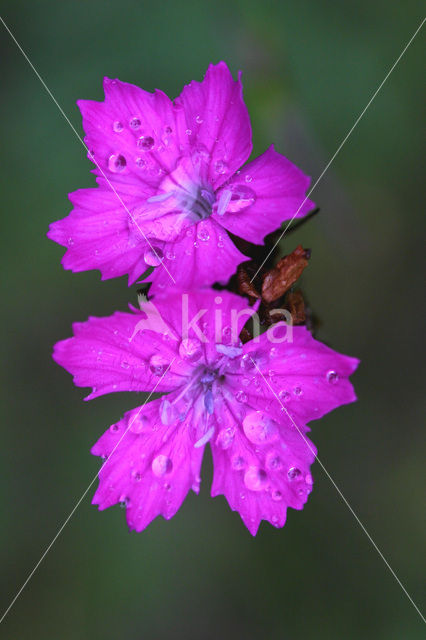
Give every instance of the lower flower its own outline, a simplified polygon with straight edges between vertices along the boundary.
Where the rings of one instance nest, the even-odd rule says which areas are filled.
[[[141,531],[159,514],[168,519],[176,513],[190,489],[198,493],[203,452],[207,443],[212,449],[214,469],[212,496],[223,494],[233,510],[238,511],[250,532],[255,536],[262,518],[281,528],[285,523],[287,507],[302,509],[313,486],[310,468],[316,454],[315,447],[306,436],[308,422],[356,398],[348,377],[356,368],[358,360],[340,354],[313,339],[305,327],[288,327],[282,322],[243,345],[239,339],[240,330],[254,312],[244,299],[224,291],[206,290],[188,294],[172,294],[163,299],[143,303],[140,309],[74,324],[74,337],[56,344],[54,359],[73,374],[76,386],[94,388],[87,400],[114,391],[163,391],[165,395],[128,412],[103,435],[91,450],[105,459],[99,474],[100,483],[93,500],[101,510],[120,502],[126,507],[129,528]]]

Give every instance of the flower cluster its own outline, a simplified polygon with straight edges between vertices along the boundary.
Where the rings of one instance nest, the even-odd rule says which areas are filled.
[[[256,311],[244,297],[210,288],[214,282],[225,286],[246,256],[237,249],[229,234],[258,245],[285,220],[304,215],[314,207],[305,195],[310,179],[271,146],[264,154],[246,164],[252,148],[250,121],[243,99],[241,80],[234,81],[224,62],[209,67],[203,82],[191,82],[173,102],[159,90],[152,94],[117,80],[104,79],[105,102],[79,101],[90,158],[95,165],[97,188],[80,190],[69,195],[74,208],[68,217],[52,224],[48,236],[67,248],[62,265],[74,271],[99,269],[105,279],[127,274],[130,285],[140,277],[149,278],[149,299],[127,312],[74,324],[74,336],[55,345],[54,360],[73,374],[76,386],[93,388],[87,399],[115,391],[164,392],[164,396],[131,410],[109,428],[91,450],[105,460],[99,472],[100,483],[93,500],[101,510],[119,502],[125,504],[129,528],[141,531],[159,514],[168,519],[176,513],[190,489],[199,492],[202,457],[206,445],[211,446],[214,468],[212,495],[223,494],[233,510],[237,510],[253,536],[263,518],[279,528],[285,524],[287,506],[301,510],[314,484],[309,470],[317,451],[307,437],[308,423],[340,405],[356,399],[348,377],[357,366],[357,360],[337,353],[314,339],[304,326],[290,327],[280,322],[243,343],[240,338],[242,328]]]

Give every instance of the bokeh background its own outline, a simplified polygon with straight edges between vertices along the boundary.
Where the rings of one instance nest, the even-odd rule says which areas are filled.
[[[279,531],[264,523],[254,540],[222,497],[210,499],[211,461],[206,455],[201,495],[190,495],[173,521],[156,520],[143,534],[129,534],[120,507],[100,513],[90,503],[92,487],[0,627],[0,637],[65,640],[197,638],[338,638],[413,639],[422,637],[422,621],[319,466],[314,464],[315,488],[303,512],[289,511],[286,527]],[[422,553],[422,471],[424,456],[422,385],[424,381],[422,313],[423,222],[421,86],[425,33],[420,33],[314,192],[321,214],[284,241],[283,252],[300,242],[313,249],[311,262],[303,277],[303,288],[321,323],[318,337],[341,351],[361,358],[362,364],[354,378],[359,402],[339,409],[312,426],[320,458],[416,602],[424,603]],[[386,0],[271,2],[217,0],[213,2],[61,2],[3,1],[2,15],[78,131],[82,133],[76,98],[102,99],[101,81],[104,74],[177,96],[183,84],[202,77],[209,62],[225,59],[234,73],[242,68],[246,99],[252,119],[256,155],[272,143],[316,179],[422,19],[422,3]],[[88,451],[104,429],[142,399],[123,393],[83,403],[84,390],[73,388],[71,377],[51,361],[52,343],[70,335],[70,324],[91,314],[107,315],[135,300],[135,288],[127,289],[125,278],[102,283],[96,271],[74,275],[60,267],[62,249],[44,237],[49,223],[69,213],[68,191],[95,184],[82,146],[5,30],[1,28],[2,231],[1,235],[2,331],[1,556],[1,608],[5,609],[94,476],[100,464]]]

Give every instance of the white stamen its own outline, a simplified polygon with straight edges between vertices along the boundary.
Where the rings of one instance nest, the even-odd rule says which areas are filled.
[[[221,216],[225,214],[227,208],[229,203],[232,196],[232,191],[225,189],[225,190],[221,192],[218,202],[217,207],[217,212],[219,216]]]
[[[149,203],[162,202],[175,195],[175,191],[172,191],[152,196],[147,199],[147,203]]]
[[[215,431],[215,427],[213,425],[194,445],[195,448],[199,448],[205,444],[210,440],[213,435]]]

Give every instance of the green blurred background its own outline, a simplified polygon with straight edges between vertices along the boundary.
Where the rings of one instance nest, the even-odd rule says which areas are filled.
[[[279,531],[264,523],[254,540],[223,498],[210,499],[211,454],[205,456],[201,495],[191,494],[172,521],[157,520],[142,534],[128,534],[123,511],[116,507],[100,513],[90,503],[93,486],[1,626],[0,637],[67,640],[197,638],[344,638],[407,639],[423,637],[421,620],[319,466],[314,464],[315,488],[303,512],[289,511],[286,527]],[[303,288],[321,323],[318,336],[340,351],[360,357],[363,363],[354,378],[359,401],[334,412],[312,426],[320,458],[416,602],[422,606],[422,470],[424,455],[421,390],[424,377],[422,354],[423,195],[421,191],[421,86],[425,33],[420,33],[314,192],[321,214],[285,240],[283,250],[292,250],[299,241],[313,250],[310,266],[303,276]],[[422,3],[389,1],[213,2],[23,2],[3,1],[3,17],[80,134],[81,120],[74,101],[79,98],[101,99],[104,74],[176,96],[185,82],[202,77],[208,63],[226,59],[234,73],[241,68],[254,133],[255,155],[272,143],[316,179],[422,19]],[[1,256],[2,264],[2,447],[1,608],[5,609],[96,473],[100,463],[88,451],[105,428],[142,399],[130,394],[118,394],[83,403],[84,392],[73,387],[71,377],[51,361],[52,343],[70,335],[70,324],[91,314],[106,315],[135,299],[135,288],[128,290],[125,278],[102,283],[96,271],[74,275],[60,267],[62,249],[44,237],[49,223],[69,213],[68,191],[95,184],[82,146],[7,33],[1,30],[3,167]]]

